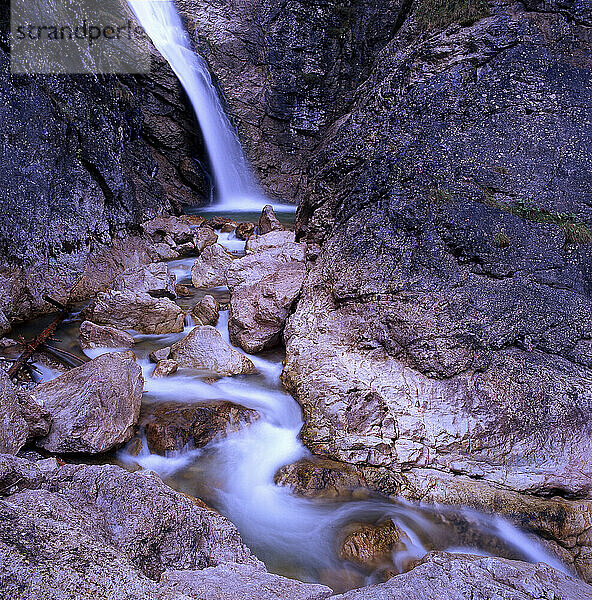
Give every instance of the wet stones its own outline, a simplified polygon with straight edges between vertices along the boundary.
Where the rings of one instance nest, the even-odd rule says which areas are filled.
[[[158,361],[158,362],[152,374],[152,377],[157,378],[171,376],[177,371],[178,367],[178,363],[173,360],[166,359]]]
[[[97,325],[89,321],[84,321],[80,327],[80,331],[79,342],[82,349],[107,348],[130,348],[135,345],[134,338],[129,333],[120,330],[113,327]]]
[[[132,351],[105,354],[48,382],[39,384],[32,393],[37,403],[45,407],[52,417],[52,424],[48,434],[37,441],[37,445],[51,452],[83,452],[93,454],[106,451],[123,443],[130,439],[139,416],[143,387],[142,372]]]
[[[247,222],[243,222],[238,224],[235,230],[235,235],[238,239],[246,241],[254,234],[256,227],[255,223]]]
[[[271,205],[266,205],[263,209],[259,221],[259,233],[263,235],[272,231],[280,231],[284,229],[284,228],[277,218]]]
[[[231,431],[236,431],[259,418],[257,412],[229,402],[222,401],[209,403],[191,404],[175,402],[160,403],[152,406],[147,414],[142,420],[149,449],[152,453],[163,454],[170,451],[179,451],[186,447],[200,448],[206,445],[215,438]]]
[[[214,230],[210,227],[205,225],[196,229],[193,238],[193,243],[198,254],[201,254],[204,250],[207,247],[217,243],[218,237]]]
[[[218,320],[220,308],[220,305],[214,297],[210,295],[206,295],[196,303],[191,312],[196,321],[197,324],[206,325],[215,325]]]

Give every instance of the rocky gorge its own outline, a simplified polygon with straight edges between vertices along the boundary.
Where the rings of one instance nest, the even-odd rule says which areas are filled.
[[[587,0],[556,2],[309,1],[240,3],[178,0],[194,46],[206,59],[265,195],[298,204],[295,220],[261,200],[261,215],[201,209],[212,192],[206,150],[188,104],[170,68],[155,49],[151,76],[92,78],[8,75],[8,51],[0,46],[6,72],[2,80],[3,162],[0,178],[8,195],[0,211],[2,365],[8,368],[28,346],[20,334],[39,331],[48,320],[26,321],[51,309],[43,294],[68,305],[69,315],[57,334],[58,353],[39,348],[30,368],[11,378],[0,371],[1,596],[8,598],[488,598],[592,598],[591,265],[592,8]],[[66,132],[29,164],[24,145],[41,146],[22,125],[33,119],[45,122],[40,131]],[[92,132],[116,132],[96,146]]]

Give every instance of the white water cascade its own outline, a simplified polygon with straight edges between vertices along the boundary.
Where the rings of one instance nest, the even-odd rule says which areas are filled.
[[[200,125],[214,175],[216,200],[211,209],[218,211],[235,212],[260,210],[268,201],[259,188],[244,155],[238,138],[220,102],[205,60],[192,50],[189,38],[184,28],[173,0],[128,0],[128,4],[157,49],[168,62],[184,88],[191,102]],[[280,211],[296,210],[292,205],[272,204]]]
[[[362,500],[323,501],[296,496],[290,487],[276,484],[275,475],[281,467],[310,456],[298,437],[303,424],[300,407],[281,385],[282,353],[255,356],[249,355],[257,370],[255,375],[223,378],[211,383],[202,382],[199,374],[183,369],[173,376],[166,378],[151,378],[153,367],[148,360],[148,351],[169,345],[187,334],[191,326],[180,334],[134,336],[137,342],[135,350],[144,369],[146,402],[156,404],[161,402],[206,403],[222,399],[257,411],[259,420],[217,438],[201,449],[188,448],[162,456],[150,453],[145,442],[142,451],[137,457],[121,451],[119,458],[124,462],[156,471],[184,492],[200,497],[230,519],[238,528],[245,542],[273,571],[310,581],[320,581],[341,590],[373,581],[373,575],[364,574],[338,557],[338,546],[345,527],[354,522],[376,523],[391,520],[403,534],[404,544],[393,554],[392,563],[402,572],[411,560],[421,557],[431,548],[476,554],[494,554],[502,548],[505,556],[536,562],[542,561],[566,573],[560,561],[549,554],[536,539],[521,532],[504,519],[460,507],[446,508],[370,497]],[[189,282],[192,259],[181,259],[168,264],[181,282]],[[228,310],[222,310],[216,327],[228,344]],[[220,240],[230,250],[242,255],[244,243],[231,238]],[[455,530],[454,522],[466,522],[470,537]],[[216,288],[206,293],[227,293],[226,288]]]

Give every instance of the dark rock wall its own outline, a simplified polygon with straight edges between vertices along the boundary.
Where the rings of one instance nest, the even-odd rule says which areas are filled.
[[[7,50],[4,43],[0,49],[0,187],[2,199],[0,209],[0,309],[8,319],[21,318],[50,307],[39,298],[45,290],[63,300],[72,286],[81,276],[90,255],[105,251],[116,239],[136,232],[140,222],[156,214],[181,210],[182,205],[203,202],[209,195],[210,182],[197,159],[205,157],[193,115],[172,72],[160,57],[154,56],[152,73],[147,77],[117,76],[10,76]],[[86,291],[93,292],[92,273],[87,273]]]

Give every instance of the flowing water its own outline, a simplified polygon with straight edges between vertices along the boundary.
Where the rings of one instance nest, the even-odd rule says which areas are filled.
[[[516,529],[507,521],[465,509],[428,506],[369,496],[361,500],[326,500],[298,497],[290,487],[276,484],[274,478],[281,467],[310,456],[298,437],[303,423],[300,407],[282,388],[280,378],[283,357],[280,351],[251,357],[258,371],[254,375],[224,378],[207,383],[201,374],[183,368],[171,377],[153,379],[148,354],[155,349],[167,346],[186,335],[193,327],[189,321],[183,333],[164,335],[136,335],[136,354],[145,374],[144,411],[166,401],[199,404],[225,400],[254,410],[261,416],[253,423],[219,436],[202,449],[188,448],[163,456],[150,453],[145,440],[140,452],[120,451],[115,459],[132,468],[146,468],[156,471],[176,488],[202,498],[236,524],[244,540],[270,570],[307,581],[321,581],[340,591],[370,582],[380,574],[340,559],[338,550],[348,525],[361,522],[375,524],[392,521],[402,534],[389,563],[380,567],[399,572],[430,549],[451,549],[478,554],[494,554],[531,561],[543,561],[565,572],[566,568],[546,551],[537,539]],[[267,202],[254,181],[233,128],[224,113],[204,60],[194,53],[172,0],[127,0],[157,48],[173,68],[193,104],[205,140],[215,178],[217,203],[201,211],[235,215],[258,210]],[[80,322],[75,317],[61,328],[59,346],[75,355],[82,352],[76,341]],[[186,309],[200,296],[210,292],[223,303],[229,301],[227,288],[197,290],[194,296],[177,300]],[[188,283],[193,257],[168,263],[180,283]],[[219,241],[233,253],[242,254],[245,245],[232,234],[222,234]],[[216,326],[228,343],[228,312],[223,310]],[[38,378],[48,380],[60,373],[51,366],[39,364]],[[30,335],[44,326],[43,318],[21,330]],[[284,221],[295,208],[282,206]],[[91,359],[105,350],[85,351]]]
[[[214,177],[216,200],[213,209],[217,211],[235,211],[260,210],[268,202],[259,188],[246,160],[237,135],[224,111],[211,77],[205,60],[192,50],[190,40],[184,28],[173,0],[128,0],[129,5],[157,49],[168,62],[187,93],[196,114],[204,139]],[[277,208],[292,209],[289,205],[276,204]]]
[[[223,432],[202,449],[190,447],[163,456],[150,453],[145,440],[138,454],[135,441],[111,458],[129,468],[153,469],[175,488],[203,499],[227,517],[238,527],[245,542],[271,571],[308,581],[324,583],[340,591],[379,580],[383,570],[402,572],[408,568],[410,561],[421,557],[429,550],[451,550],[477,554],[490,554],[536,562],[543,561],[567,573],[559,560],[548,554],[537,538],[520,531],[504,519],[461,507],[449,508],[415,504],[359,493],[335,500],[298,497],[289,486],[275,484],[274,478],[280,468],[310,455],[298,437],[303,423],[300,407],[280,384],[283,355],[280,350],[250,357],[258,370],[256,374],[223,378],[209,383],[203,380],[203,374],[184,368],[171,377],[155,378],[151,376],[154,366],[147,357],[151,351],[171,344],[185,336],[194,326],[188,322],[183,333],[160,335],[140,335],[132,331],[137,342],[134,348],[145,377],[144,414],[166,402],[206,404],[222,400],[232,402],[257,411],[259,419],[236,430]],[[375,524],[392,521],[402,534],[389,562],[373,569],[365,569],[339,558],[339,547],[350,524],[366,523]],[[60,330],[56,344],[71,353],[83,355],[77,341],[80,320],[74,317]],[[193,257],[169,262],[178,282],[188,284]],[[196,291],[194,297],[177,300],[186,309],[201,296],[210,292],[223,303],[229,298],[226,287]],[[222,234],[219,241],[239,256],[245,246],[231,234]],[[222,310],[216,327],[228,343],[228,310]],[[43,317],[19,332],[30,336],[41,329],[48,319]],[[40,364],[38,377],[46,380],[57,376],[59,371]],[[111,350],[85,351],[89,359]]]

